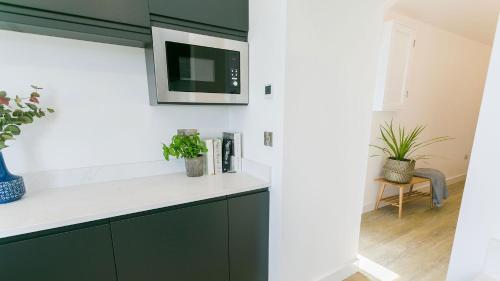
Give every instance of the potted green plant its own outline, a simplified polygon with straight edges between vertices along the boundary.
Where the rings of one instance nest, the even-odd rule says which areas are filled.
[[[36,118],[41,118],[45,116],[46,112],[53,113],[54,109],[48,108],[44,109],[38,106],[40,97],[39,91],[43,88],[31,85],[32,91],[29,97],[25,97],[15,96],[15,98],[9,97],[5,91],[0,91],[0,204],[7,203],[18,200],[25,194],[25,188],[23,178],[19,176],[10,173],[6,165],[3,157],[2,150],[8,147],[6,142],[11,141],[21,134],[21,126],[28,124],[33,123]]]
[[[206,146],[204,142],[200,139],[199,133],[195,132],[196,133],[189,134],[179,133],[173,136],[170,145],[163,144],[163,154],[166,160],[169,161],[171,155],[177,158],[184,158],[185,160],[186,172],[188,177],[199,177],[203,175],[204,169],[203,153],[208,151]]]
[[[422,159],[428,159],[429,155],[419,155],[415,153],[421,149],[436,143],[451,140],[452,138],[445,136],[438,137],[423,141],[420,141],[419,138],[426,126],[417,126],[411,130],[406,129],[399,124],[396,130],[392,121],[380,125],[380,135],[379,140],[382,141],[382,145],[370,145],[374,148],[382,152],[382,155],[388,158],[383,168],[383,175],[386,180],[398,183],[406,183],[410,182],[414,174],[416,161]]]

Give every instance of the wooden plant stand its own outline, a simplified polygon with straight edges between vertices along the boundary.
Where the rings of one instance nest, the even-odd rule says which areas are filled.
[[[381,202],[385,202],[391,205],[395,206],[399,208],[399,217],[401,220],[403,208],[403,204],[416,199],[424,197],[429,197],[430,203],[430,208],[434,207],[432,195],[433,191],[431,182],[429,179],[417,177],[413,177],[409,183],[403,184],[396,183],[388,181],[383,178],[379,178],[374,180],[380,184],[379,194],[378,195],[375,209],[379,209]],[[399,187],[399,195],[396,195],[383,198],[384,192],[387,186]],[[430,187],[428,193],[420,191],[414,191],[413,188],[415,184],[426,183],[424,182],[428,182]],[[409,186],[409,191],[405,193],[405,189]]]

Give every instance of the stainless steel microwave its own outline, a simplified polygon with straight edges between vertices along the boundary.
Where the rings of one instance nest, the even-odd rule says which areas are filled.
[[[175,103],[186,104],[248,104],[249,100],[248,69],[248,43],[244,42],[157,27],[152,27],[153,44],[150,55],[147,54],[148,62],[148,74],[151,104]]]

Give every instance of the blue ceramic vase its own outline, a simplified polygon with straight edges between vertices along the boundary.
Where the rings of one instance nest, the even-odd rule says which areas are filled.
[[[19,176],[11,174],[8,170],[5,163],[2,153],[0,151],[0,204],[12,202],[20,199],[25,193],[25,188],[23,178]]]

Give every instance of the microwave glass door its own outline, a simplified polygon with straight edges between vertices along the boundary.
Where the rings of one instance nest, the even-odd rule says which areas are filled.
[[[165,46],[167,67],[168,85],[168,91],[192,93],[190,92],[223,94],[240,94],[240,53],[236,51],[174,42],[165,41]]]

